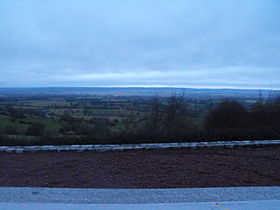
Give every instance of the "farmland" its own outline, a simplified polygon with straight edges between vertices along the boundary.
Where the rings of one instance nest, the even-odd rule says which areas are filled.
[[[55,144],[122,143],[150,142],[151,141],[171,141],[208,140],[211,138],[219,139],[219,137],[211,135],[205,131],[205,127],[206,119],[210,112],[221,102],[226,98],[213,93],[207,96],[207,92],[203,94],[194,95],[191,93],[182,91],[173,93],[161,92],[155,95],[144,94],[142,89],[139,94],[136,90],[135,95],[129,94],[123,94],[112,89],[110,94],[102,93],[96,91],[92,93],[80,90],[57,91],[53,92],[49,89],[42,91],[26,89],[23,93],[21,89],[3,91],[1,88],[0,93],[0,135],[1,139],[0,144],[5,145],[10,145]],[[233,98],[231,92],[227,100],[235,100],[243,106],[248,109],[260,100],[256,93],[252,94],[246,94]],[[240,139],[248,137],[242,134]],[[234,139],[236,135],[226,137]],[[255,138],[262,138],[258,133]],[[272,138],[277,134],[273,134]]]

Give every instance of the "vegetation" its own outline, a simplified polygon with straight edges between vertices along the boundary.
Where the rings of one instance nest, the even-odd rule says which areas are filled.
[[[37,94],[28,96],[20,96],[0,97],[0,145],[25,145],[48,144],[92,144],[125,143],[187,141],[236,140],[253,139],[280,139],[280,98],[276,97],[265,100],[260,100],[251,97],[230,99],[214,98],[187,98],[181,95],[174,94],[170,97],[158,96],[142,96],[84,95],[44,95]]]
[[[206,119],[206,127],[208,130],[221,129],[240,129],[248,127],[248,112],[245,107],[241,104],[237,102],[232,100],[233,101],[225,101],[218,104],[216,108],[209,113]]]

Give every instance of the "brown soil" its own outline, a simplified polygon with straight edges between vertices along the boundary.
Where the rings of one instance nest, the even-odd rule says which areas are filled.
[[[136,151],[97,152],[41,152],[16,154],[0,153],[0,186],[23,186],[46,187],[117,188],[162,188],[209,187],[240,186],[269,186],[280,185],[280,146],[269,146],[271,147],[251,148],[238,148],[230,149],[220,148],[191,149]]]

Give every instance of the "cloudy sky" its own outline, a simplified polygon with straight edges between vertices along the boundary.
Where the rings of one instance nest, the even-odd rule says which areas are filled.
[[[89,1],[83,0],[47,0],[1,0],[0,5],[0,87],[7,87],[82,86],[163,86],[198,87],[271,88],[275,89],[280,88],[280,0],[145,0],[93,0]]]

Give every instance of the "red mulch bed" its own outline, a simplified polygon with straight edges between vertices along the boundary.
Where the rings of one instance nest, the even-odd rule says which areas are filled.
[[[280,185],[280,146],[272,146],[268,147],[253,147],[228,149],[224,148],[184,149],[174,149],[141,151],[90,152],[41,152],[16,154],[10,153],[0,153],[0,186],[28,186],[37,187],[104,188],[174,188],[207,187],[244,186],[271,186]]]

